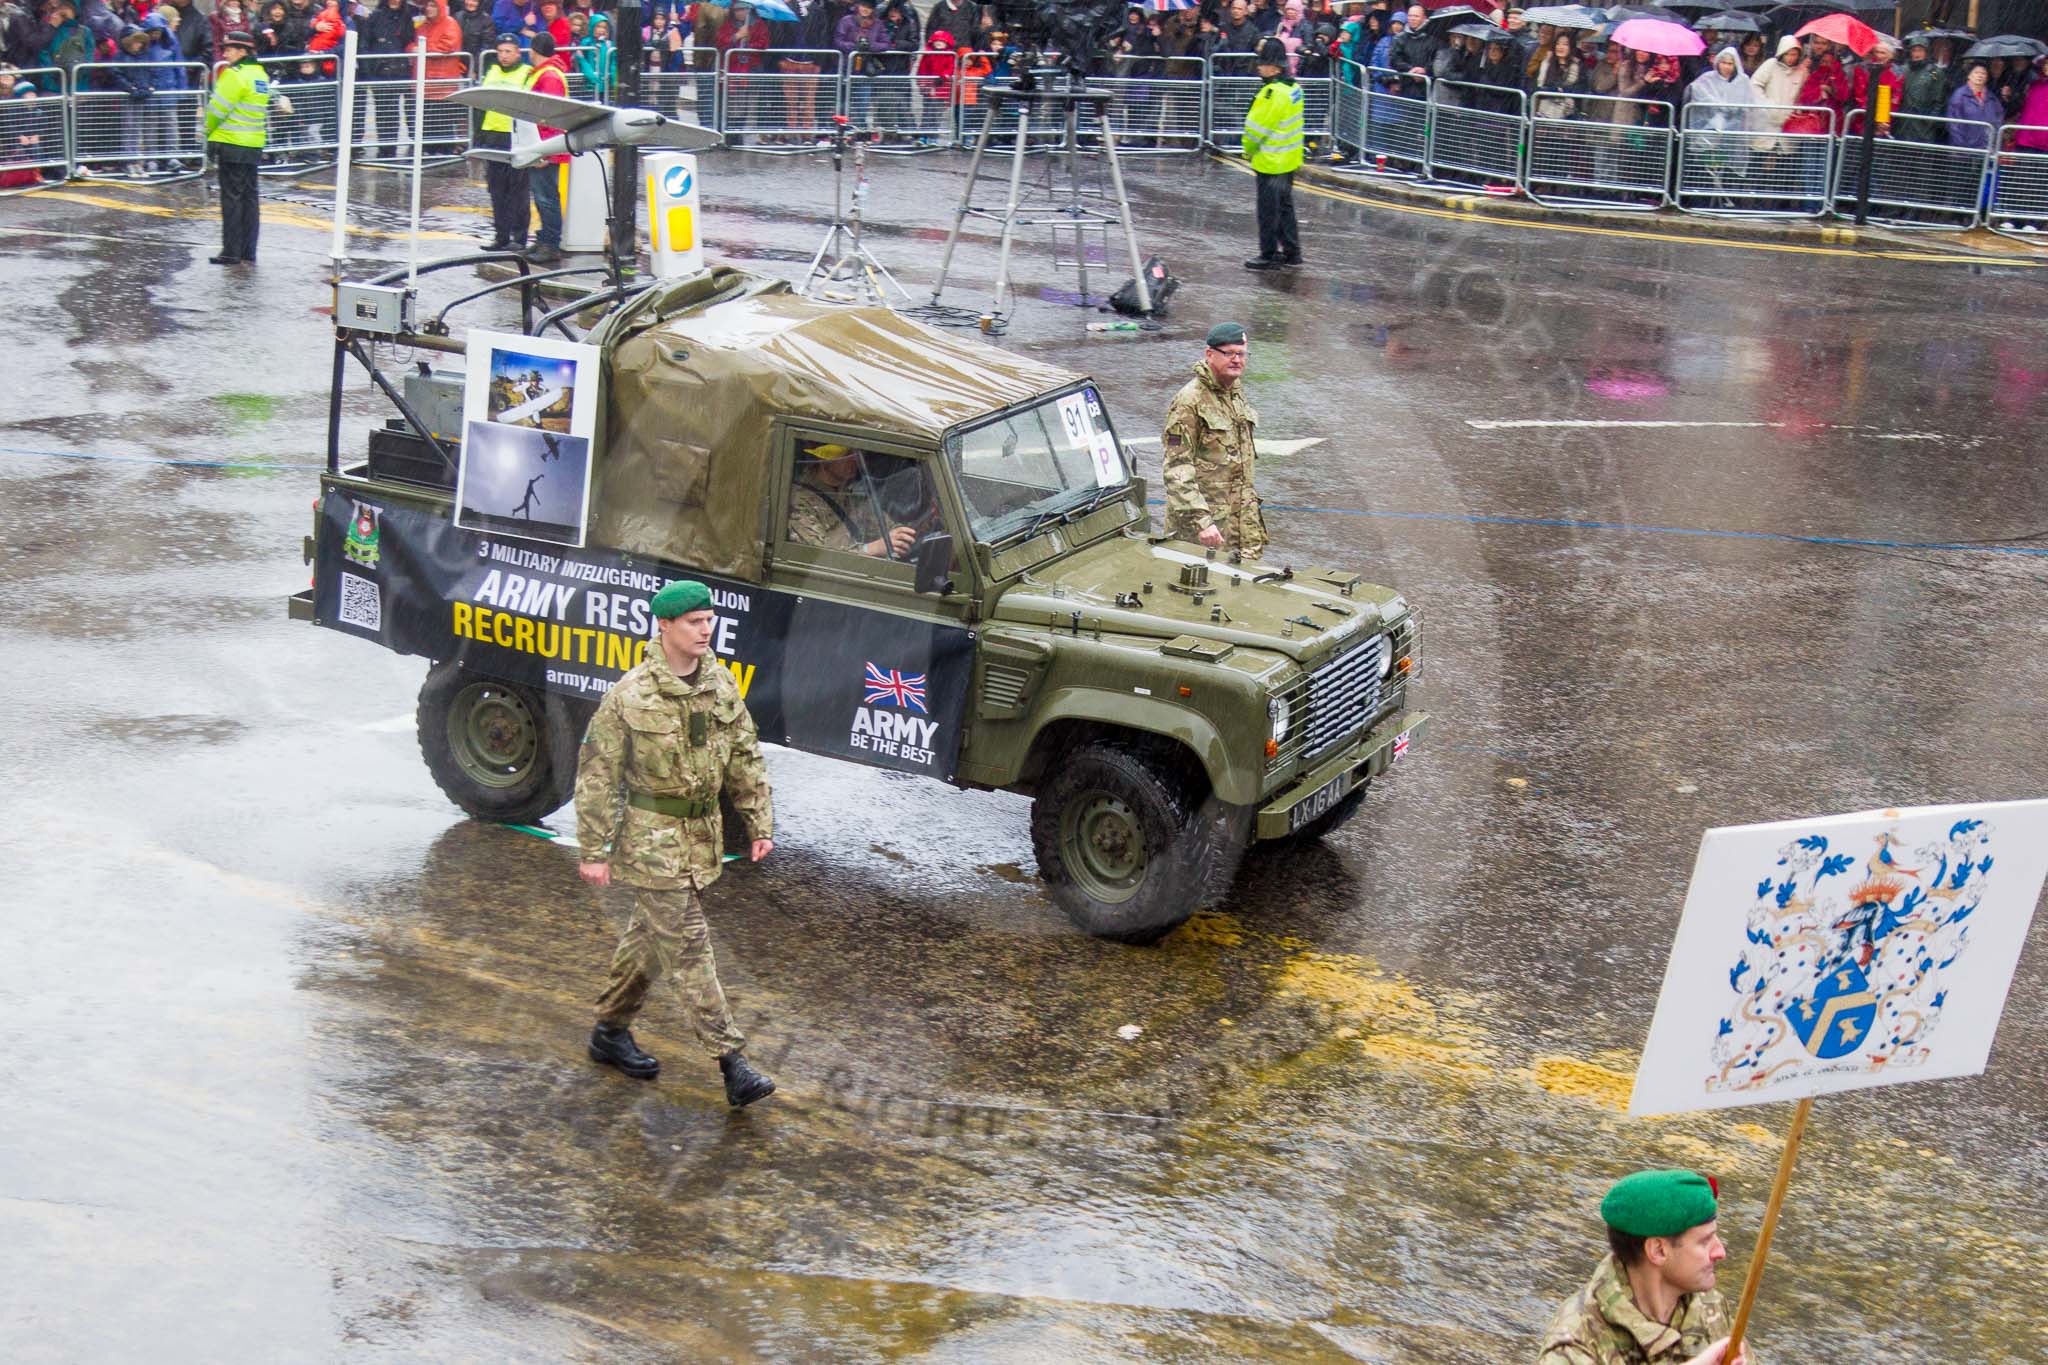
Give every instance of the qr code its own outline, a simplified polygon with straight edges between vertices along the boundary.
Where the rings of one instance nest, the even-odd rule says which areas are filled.
[[[379,586],[376,582],[343,571],[340,577],[339,619],[344,624],[372,631],[381,631],[381,598]]]

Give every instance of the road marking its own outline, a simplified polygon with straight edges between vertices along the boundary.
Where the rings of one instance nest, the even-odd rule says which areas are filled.
[[[1946,439],[1945,434],[1926,432],[1883,432],[1856,424],[1797,424],[1784,422],[1597,419],[1518,419],[1502,420],[1466,419],[1465,425],[1477,430],[1568,429],[1680,429],[1703,428],[1766,429],[1827,429],[1865,432],[1871,439],[1925,441],[1940,441]]]
[[[1267,456],[1290,456],[1321,444],[1328,438],[1307,438],[1271,439],[1255,438],[1256,454]],[[1160,442],[1160,437],[1139,437],[1121,441],[1125,446],[1157,446]]]
[[[2048,260],[1956,253],[1949,254],[1778,243],[1530,220],[1399,203],[1347,193],[1311,183],[1296,183],[1299,192],[1372,208],[1453,221],[1485,223],[1504,227],[1782,253],[1853,258],[1880,258],[1923,263],[1960,264],[2038,268],[2048,266]],[[1249,176],[1251,169],[1232,158],[1217,156],[1218,161]]]
[[[214,219],[216,213],[212,209],[179,207],[144,203],[70,190],[38,191],[39,198],[71,201],[97,207],[155,217],[197,221]],[[274,201],[260,214],[264,225],[307,229],[325,233],[332,231],[332,221]],[[349,236],[388,240],[409,240],[410,233],[351,226]],[[472,241],[472,234],[423,228],[418,235],[423,240]]]

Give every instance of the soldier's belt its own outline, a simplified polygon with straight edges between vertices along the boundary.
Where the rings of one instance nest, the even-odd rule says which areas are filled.
[[[707,816],[715,812],[717,808],[716,798],[696,800],[676,797],[664,797],[633,791],[628,795],[628,804],[636,808],[679,818],[697,818]]]

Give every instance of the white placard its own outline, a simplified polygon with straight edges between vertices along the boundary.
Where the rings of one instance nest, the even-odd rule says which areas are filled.
[[[1057,408],[1070,444],[1085,449],[1090,447],[1093,431],[1093,426],[1088,414],[1086,400],[1083,394],[1075,393],[1059,398]]]
[[[1899,1082],[1981,1074],[2048,867],[2048,800],[1913,808],[1708,830],[1702,843],[1630,1103],[1631,1114],[1671,1113],[1787,1100]]]
[[[1090,445],[1098,486],[1111,487],[1121,486],[1126,480],[1124,465],[1114,437],[1106,432],[1093,435]]]
[[[454,508],[455,523],[466,529],[580,547],[585,543],[591,475],[591,451],[598,412],[601,354],[598,347],[545,338],[472,330],[467,336],[463,437]]]

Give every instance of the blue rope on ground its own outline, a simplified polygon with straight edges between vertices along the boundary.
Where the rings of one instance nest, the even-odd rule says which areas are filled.
[[[2048,547],[1986,542],[1919,542],[1869,538],[1824,536],[1773,532],[1684,527],[1572,519],[1460,513],[1392,511],[1273,503],[1264,503],[1267,509],[1305,513],[1406,520],[1597,530],[1630,533],[1763,541],[1857,548],[1907,550],[1938,550],[2048,557]],[[1150,499],[1149,505],[1164,506],[1163,499]]]
[[[0,455],[115,463],[152,464],[183,468],[311,471],[324,470],[324,463],[295,463],[217,460],[36,449],[0,446]]]

